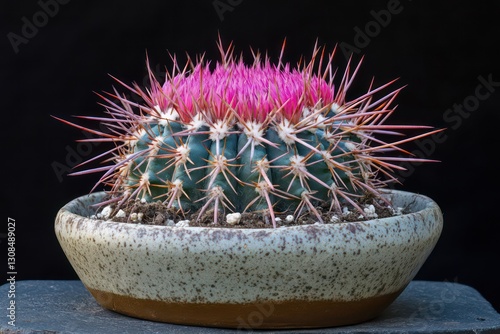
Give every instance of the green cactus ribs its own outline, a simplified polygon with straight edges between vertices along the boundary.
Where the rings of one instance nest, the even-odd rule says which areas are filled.
[[[348,99],[347,92],[360,68],[360,62],[353,68],[350,60],[338,85],[334,84],[337,72],[332,63],[334,51],[326,59],[324,49],[315,47],[310,61],[293,67],[279,59],[276,65],[256,52],[251,66],[234,56],[232,44],[225,50],[219,42],[222,60],[211,66],[209,62],[189,60],[185,66],[176,65],[165,83],[157,82],[149,68],[150,88],[118,82],[143,99],[143,103],[132,102],[116,90],[104,96],[107,118],[86,118],[100,121],[110,129],[107,134],[62,121],[101,136],[96,140],[113,142],[115,146],[107,152],[106,166],[73,173],[80,174],[105,171],[99,182],[109,187],[110,198],[101,204],[112,204],[119,208],[137,200],[147,203],[161,202],[168,210],[193,221],[199,221],[210,213],[214,225],[223,224],[220,214],[257,214],[275,228],[284,213],[292,213],[296,217],[309,213],[317,223],[324,223],[325,212],[333,216],[352,209],[359,215],[366,216],[368,212],[361,202],[369,197],[380,203],[382,187],[395,180],[392,171],[402,168],[397,164],[402,161],[429,161],[412,157],[401,145],[437,131],[428,131],[413,137],[400,137],[408,129],[427,129],[423,126],[390,125],[385,123],[395,109],[392,105],[401,88],[384,92],[394,81],[376,87],[372,82],[361,96]],[[384,141],[378,138],[381,133],[386,137],[397,135],[398,141]]]

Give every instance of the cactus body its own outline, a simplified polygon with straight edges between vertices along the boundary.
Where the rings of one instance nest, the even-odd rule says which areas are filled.
[[[341,210],[344,205],[354,206],[362,212],[357,203],[358,198],[368,194],[379,196],[379,189],[394,179],[390,173],[398,167],[394,161],[419,159],[383,155],[388,151],[407,153],[397,146],[420,136],[393,142],[385,142],[374,138],[379,133],[391,135],[402,129],[420,127],[384,125],[385,120],[395,110],[391,105],[399,89],[375,99],[375,95],[393,82],[374,88],[370,86],[365,94],[351,100],[346,100],[346,93],[359,67],[352,74],[349,63],[336,93],[334,87],[334,73],[331,63],[321,72],[313,73],[318,48],[309,63],[293,69],[287,64],[271,65],[269,58],[262,61],[257,53],[253,65],[248,65],[232,56],[232,47],[225,51],[221,47],[223,60],[212,69],[209,65],[200,61],[180,73],[174,73],[161,85],[150,73],[151,87],[145,91],[137,85],[125,86],[144,99],[143,105],[134,103],[116,93],[105,99],[109,102],[107,123],[112,134],[101,134],[118,146],[112,151],[114,163],[108,166],[106,174],[99,182],[111,185],[112,200],[121,204],[130,199],[141,199],[149,202],[159,200],[184,213],[199,210],[200,214],[214,208],[214,222],[219,211],[241,212],[246,211],[266,211],[275,225],[274,211],[294,210],[298,213],[310,211],[323,221],[315,207],[327,204],[332,212]]]

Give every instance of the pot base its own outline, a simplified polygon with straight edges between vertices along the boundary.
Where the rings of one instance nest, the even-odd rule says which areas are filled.
[[[294,300],[282,302],[266,302],[242,304],[187,303],[140,299],[87,288],[100,305],[112,311],[133,317],[149,320],[174,324],[245,329],[258,329],[313,328],[330,327],[355,324],[369,320],[374,318],[384,311],[399,295],[404,289],[390,294],[353,301],[306,301]]]

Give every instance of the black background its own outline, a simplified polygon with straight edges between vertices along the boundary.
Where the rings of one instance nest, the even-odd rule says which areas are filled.
[[[429,157],[443,162],[411,167],[411,171],[403,175],[405,190],[422,193],[436,200],[444,211],[445,225],[440,241],[416,278],[421,280],[454,281],[472,286],[500,311],[499,266],[500,222],[498,216],[499,170],[498,163],[500,84],[479,88],[482,79],[500,83],[498,59],[500,5],[496,2],[460,1],[437,2],[429,1],[252,1],[248,0],[194,1],[98,1],[66,0],[45,17],[41,1],[2,1],[0,16],[1,157],[1,181],[2,233],[6,232],[7,216],[16,219],[16,259],[17,279],[77,279],[59,246],[53,232],[53,221],[58,209],[70,200],[88,192],[98,176],[70,177],[56,174],[53,165],[69,165],[68,152],[79,150],[82,157],[88,152],[74,141],[82,137],[82,132],[59,123],[48,115],[54,115],[68,119],[72,115],[100,115],[103,108],[98,105],[99,99],[93,92],[109,91],[114,83],[108,73],[128,82],[144,83],[146,51],[154,71],[161,76],[165,65],[170,66],[169,50],[184,59],[185,52],[194,55],[206,52],[207,58],[218,59],[216,41],[220,32],[223,42],[234,41],[237,49],[249,55],[249,46],[267,51],[275,60],[278,55],[283,39],[287,38],[286,59],[295,64],[301,54],[309,56],[316,40],[330,50],[337,44],[356,46],[354,58],[366,57],[358,79],[359,89],[366,88],[373,76],[378,85],[399,76],[398,86],[407,85],[398,98],[399,107],[393,119],[393,123],[416,123],[449,129],[437,140],[420,142],[420,147],[413,146]],[[22,38],[25,22],[38,23],[37,31],[24,28],[25,40],[20,44],[12,43],[14,34]],[[390,6],[394,12],[382,25],[374,19]],[[335,62],[342,67],[347,60],[340,49]],[[6,274],[6,248],[2,248],[3,258],[0,275]],[[93,156],[104,149],[104,144],[91,149]],[[458,105],[464,105],[462,115],[452,111]],[[367,29],[368,35],[363,39],[359,32]],[[227,4],[226,11],[213,5]],[[7,246],[4,233],[1,246]]]

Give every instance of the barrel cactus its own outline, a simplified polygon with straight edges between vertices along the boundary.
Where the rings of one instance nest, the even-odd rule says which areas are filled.
[[[130,200],[159,201],[183,214],[197,212],[198,216],[214,210],[213,224],[221,224],[218,213],[259,211],[268,217],[271,224],[276,228],[276,212],[310,213],[323,223],[318,207],[327,208],[333,214],[347,206],[364,213],[358,201],[365,196],[381,197],[381,189],[389,182],[397,181],[393,174],[402,160],[419,160],[400,148],[402,144],[432,133],[432,131],[394,141],[382,140],[375,136],[401,135],[403,130],[426,128],[421,126],[387,125],[386,121],[395,109],[393,103],[401,88],[383,93],[394,81],[375,87],[372,82],[364,94],[348,100],[347,94],[361,63],[353,66],[350,60],[338,84],[332,61],[335,51],[325,57],[324,49],[315,47],[311,59],[294,67],[282,61],[283,50],[277,64],[255,52],[251,65],[234,55],[232,44],[225,50],[219,42],[221,60],[213,64],[199,57],[196,61],[189,59],[184,67],[174,60],[173,70],[162,84],[157,80],[148,65],[150,86],[144,89],[137,84],[128,85],[118,80],[127,90],[141,98],[141,103],[116,91],[101,96],[106,102],[106,117],[82,117],[102,122],[109,131],[99,131],[61,120],[100,137],[94,140],[114,142],[115,146],[106,153],[92,159],[106,157],[107,166],[80,171],[72,174],[102,172],[99,183],[109,186],[110,198],[104,203],[119,206]],[[392,151],[399,154],[385,154]]]

